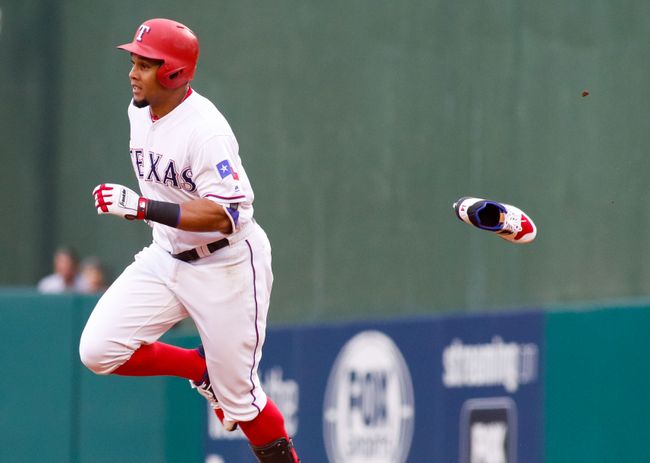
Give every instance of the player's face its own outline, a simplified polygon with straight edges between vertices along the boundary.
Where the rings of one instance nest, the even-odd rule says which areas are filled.
[[[136,107],[155,106],[156,102],[163,98],[165,93],[165,89],[158,81],[156,75],[161,63],[160,61],[145,58],[132,53],[131,57],[132,67],[129,73],[130,82],[133,94],[133,103]]]

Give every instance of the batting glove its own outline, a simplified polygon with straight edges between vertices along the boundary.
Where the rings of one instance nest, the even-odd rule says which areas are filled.
[[[144,220],[148,199],[139,196],[136,192],[122,185],[107,183],[96,186],[92,193],[95,198],[95,205],[98,214],[111,214],[119,216],[129,220]]]

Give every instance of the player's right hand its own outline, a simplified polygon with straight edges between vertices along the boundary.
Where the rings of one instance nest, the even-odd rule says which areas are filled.
[[[93,195],[95,199],[95,206],[98,214],[111,214],[119,216],[129,220],[137,219],[142,220],[145,218],[145,212],[147,203],[146,199],[141,197],[134,191],[122,185],[109,183],[97,185],[93,191]]]

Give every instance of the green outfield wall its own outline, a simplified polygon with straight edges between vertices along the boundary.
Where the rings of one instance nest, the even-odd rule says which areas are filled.
[[[15,463],[132,463],[198,463],[203,461],[205,401],[179,378],[132,378],[94,375],[82,366],[78,357],[78,337],[97,298],[74,296],[45,297],[25,292],[4,292],[0,297],[0,326],[2,330],[0,360],[4,372],[0,387],[0,461]],[[543,419],[544,437],[544,455],[537,460],[549,463],[579,462],[602,463],[644,463],[650,460],[647,443],[650,438],[647,417],[650,413],[650,370],[646,357],[650,349],[647,327],[650,323],[650,305],[618,305],[610,304],[544,312],[544,337],[539,358],[544,359],[539,380],[544,389]],[[173,328],[165,337],[164,341],[187,347],[194,347],[199,342],[190,325]],[[413,373],[430,369],[436,359],[422,357],[420,365],[410,365]],[[417,408],[417,403],[426,402],[415,397],[417,423],[429,422],[427,409]],[[298,340],[313,331],[314,325],[294,326]],[[308,419],[321,420],[322,405],[301,404],[317,412]],[[456,317],[458,327],[473,326],[473,317]],[[288,378],[305,378],[313,364],[302,365],[307,371],[296,371]],[[300,442],[319,441],[323,436],[300,435]],[[270,328],[269,339],[288,331]],[[485,323],[485,328],[497,325],[498,314],[494,313],[493,322]],[[441,430],[430,429],[432,436],[444,435]]]
[[[649,74],[650,4],[647,0],[497,1],[418,0],[403,2],[379,0],[331,1],[139,1],[24,0],[0,2],[0,154],[3,168],[0,285],[31,285],[48,272],[52,252],[60,243],[76,246],[82,255],[97,255],[108,263],[114,277],[150,239],[148,226],[95,215],[90,192],[97,183],[109,181],[136,186],[128,152],[129,59],[114,46],[129,40],[142,19],[169,16],[191,25],[201,39],[201,56],[194,88],[216,102],[233,126],[256,194],[256,216],[272,239],[276,280],[273,320],[298,322],[417,314],[445,310],[482,310],[609,298],[646,296],[650,291],[650,235],[643,233],[650,219],[646,206],[650,108]],[[452,201],[466,194],[518,204],[536,220],[540,234],[533,245],[517,247],[459,223],[451,211]]]
[[[604,306],[595,311],[592,307],[577,311],[550,312],[546,318],[546,389],[545,406],[546,462],[551,463],[570,463],[577,462],[606,463],[615,462],[638,463],[650,461],[650,427],[647,422],[650,411],[650,364],[646,356],[650,353],[648,330],[650,323],[650,309],[646,306],[629,308]]]
[[[174,378],[134,378],[94,375],[80,363],[78,351],[79,337],[97,298],[76,296],[45,297],[23,292],[0,295],[0,325],[4,329],[0,352],[0,363],[5,371],[4,378],[0,383],[0,461],[10,463],[34,463],[46,461],[52,463],[131,463],[200,462],[202,449],[201,418],[203,399],[191,391],[187,382]],[[180,329],[167,334],[171,342],[189,347]]]

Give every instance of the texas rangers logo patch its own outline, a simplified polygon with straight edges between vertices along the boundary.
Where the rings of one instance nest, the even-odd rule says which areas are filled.
[[[232,168],[228,160],[226,159],[221,162],[216,166],[220,176],[223,179],[231,174],[234,180],[239,180],[238,174]]]

